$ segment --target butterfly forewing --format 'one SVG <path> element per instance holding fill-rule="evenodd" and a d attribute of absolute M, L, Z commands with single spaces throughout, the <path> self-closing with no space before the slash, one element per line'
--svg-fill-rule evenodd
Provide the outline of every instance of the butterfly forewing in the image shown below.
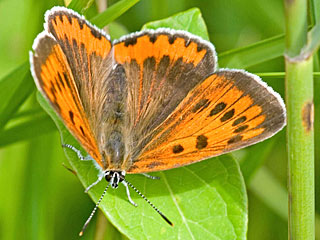
<path fill-rule="evenodd" d="M 94 136 L 93 135 L 83 108 L 70 66 L 68 65 L 66 57 L 62 49 L 53 37 L 44 32 L 38 36 L 38 39 L 34 48 L 35 53 L 31 55 L 32 68 L 32 72 L 36 81 L 38 88 L 47 98 L 55 110 L 62 119 L 65 124 L 71 132 L 81 143 L 88 153 L 98 161 L 102 160 L 101 159 Z"/>
<path fill-rule="evenodd" d="M 163 170 L 188 164 L 250 145 L 263 140 L 271 136 L 284 126 L 285 122 L 285 114 L 284 105 L 281 98 L 276 95 L 271 89 L 266 87 L 258 78 L 257 76 L 240 71 L 221 71 L 212 75 L 206 79 L 199 85 L 192 90 L 176 109 L 157 129 L 156 134 L 153 138 L 145 147 L 129 172 L 143 172 Z"/>
<path fill-rule="evenodd" d="M 88 22 L 81 16 L 72 11 L 59 8 L 55 11 L 50 11 L 46 16 L 46 28 L 50 34 L 52 34 L 63 50 L 66 56 L 72 72 L 79 94 L 81 100 L 89 122 L 95 136 L 98 140 L 101 131 L 100 127 L 107 117 L 103 115 L 104 109 L 109 107 L 106 106 L 108 90 L 112 87 L 113 83 L 110 84 L 112 72 L 114 65 L 113 55 L 111 53 L 112 45 L 108 36 L 99 29 L 95 27 Z"/>

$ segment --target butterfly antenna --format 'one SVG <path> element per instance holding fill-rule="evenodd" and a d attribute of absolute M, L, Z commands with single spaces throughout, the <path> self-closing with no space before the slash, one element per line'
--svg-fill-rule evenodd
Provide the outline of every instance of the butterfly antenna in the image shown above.
<path fill-rule="evenodd" d="M 107 190 L 110 185 L 110 183 L 109 183 L 102 194 L 100 198 L 96 204 L 89 217 L 85 223 L 80 233 L 79 232 L 79 236 L 82 236 L 85 230 L 90 222 L 96 211 L 99 205 L 107 191 Z"/>
<path fill-rule="evenodd" d="M 173 226 L 173 224 L 163 213 L 148 200 L 142 193 L 129 182 L 126 180 L 122 180 L 125 182 L 137 193 L 154 209 L 169 225 Z"/>

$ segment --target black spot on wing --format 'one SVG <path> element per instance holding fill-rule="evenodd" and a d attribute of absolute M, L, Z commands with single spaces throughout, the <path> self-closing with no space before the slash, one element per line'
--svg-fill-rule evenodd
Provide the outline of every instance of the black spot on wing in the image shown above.
<path fill-rule="evenodd" d="M 63 22 L 63 19 L 62 14 L 59 14 L 58 17 L 59 17 L 61 22 Z"/>
<path fill-rule="evenodd" d="M 61 84 L 64 89 L 65 87 L 65 85 L 63 79 L 62 81 L 62 77 L 59 71 L 58 73 L 58 79 L 60 84 Z"/>
<path fill-rule="evenodd" d="M 174 35 L 168 35 L 168 40 L 169 44 L 173 44 L 175 42 L 176 38 L 176 36 Z"/>
<path fill-rule="evenodd" d="M 74 119 L 74 115 L 72 111 L 69 111 L 69 117 L 73 125 L 75 124 Z"/>
<path fill-rule="evenodd" d="M 234 133 L 239 133 L 245 130 L 250 126 L 246 125 L 241 125 L 243 126 L 239 126 L 235 131 L 234 129 Z"/>
<path fill-rule="evenodd" d="M 58 88 L 59 92 L 62 92 L 61 85 L 60 87 L 60 83 L 55 77 L 56 82 L 55 80 L 55 86 Z M 53 86 L 53 83 L 52 84 Z"/>
<path fill-rule="evenodd" d="M 199 150 L 204 148 L 207 147 L 208 143 L 207 139 L 208 141 L 208 138 L 207 137 L 203 135 L 199 135 L 197 138 L 196 146 L 197 150 L 198 148 Z"/>
<path fill-rule="evenodd" d="M 174 148 L 172 150 L 174 154 L 176 154 L 180 153 L 184 151 L 184 148 L 179 144 L 172 147 Z"/>
<path fill-rule="evenodd" d="M 57 99 L 56 95 L 56 91 L 52 85 L 49 90 L 52 94 L 55 99 Z"/>
<path fill-rule="evenodd" d="M 199 112 L 203 111 L 203 110 L 209 106 L 210 102 L 208 99 L 202 99 L 193 107 L 192 112 L 194 113 L 198 111 L 199 110 L 200 110 Z"/>
<path fill-rule="evenodd" d="M 233 122 L 232 126 L 235 126 L 246 121 L 247 120 L 246 116 L 243 116 L 237 119 Z"/>
<path fill-rule="evenodd" d="M 210 112 L 209 116 L 213 116 L 217 114 L 225 109 L 226 105 L 224 102 L 220 102 L 222 103 L 217 104 Z"/>
<path fill-rule="evenodd" d="M 202 51 L 204 48 L 204 47 L 198 44 L 197 49 L 198 52 Z"/>
<path fill-rule="evenodd" d="M 102 38 L 102 34 L 98 31 L 92 28 L 91 29 L 91 34 L 96 38 L 100 40 Z"/>
<path fill-rule="evenodd" d="M 83 136 L 85 137 L 86 135 L 81 125 L 80 128 L 80 129 Z"/>
<path fill-rule="evenodd" d="M 85 23 L 85 21 L 81 19 L 77 19 L 81 30 L 82 30 Z"/>
<path fill-rule="evenodd" d="M 124 41 L 124 45 L 127 47 L 130 45 L 135 45 L 137 42 L 137 38 L 136 37 L 133 37 L 129 38 Z"/>
<path fill-rule="evenodd" d="M 236 110 L 232 109 L 231 110 L 227 112 L 221 117 L 220 121 L 222 122 L 226 121 L 230 119 L 234 116 L 235 111 Z"/>
<path fill-rule="evenodd" d="M 149 36 L 149 40 L 151 43 L 155 43 L 157 39 L 157 35 L 151 35 Z"/>
<path fill-rule="evenodd" d="M 71 89 L 70 81 L 66 72 L 63 72 L 63 75 L 65 80 L 67 84 L 69 89 Z"/>

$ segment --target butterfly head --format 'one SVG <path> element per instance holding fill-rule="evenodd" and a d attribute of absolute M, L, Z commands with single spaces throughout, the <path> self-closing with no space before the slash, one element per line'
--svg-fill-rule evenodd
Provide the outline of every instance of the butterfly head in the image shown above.
<path fill-rule="evenodd" d="M 120 184 L 123 180 L 124 182 L 125 176 L 125 171 L 106 171 L 105 174 L 105 179 L 109 182 L 110 182 L 111 187 L 114 188 L 118 188 L 119 182 Z"/>

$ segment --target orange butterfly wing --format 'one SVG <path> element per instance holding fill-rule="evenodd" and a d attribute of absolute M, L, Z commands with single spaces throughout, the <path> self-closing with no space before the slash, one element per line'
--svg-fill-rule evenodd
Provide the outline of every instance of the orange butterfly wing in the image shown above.
<path fill-rule="evenodd" d="M 35 41 L 33 48 L 36 53 L 30 55 L 31 69 L 38 88 L 46 97 L 72 134 L 82 145 L 89 154 L 103 167 L 106 166 L 98 148 L 97 137 L 99 127 L 97 124 L 102 116 L 100 115 L 105 100 L 102 95 L 96 93 L 103 90 L 107 85 L 100 79 L 107 79 L 112 69 L 112 57 L 110 57 L 111 43 L 107 36 L 104 36 L 100 30 L 89 24 L 86 20 L 76 13 L 65 8 L 55 7 L 46 13 L 45 31 L 40 34 Z"/>
<path fill-rule="evenodd" d="M 93 132 L 97 139 L 101 131 L 100 124 L 105 118 L 102 113 L 104 109 L 105 99 L 107 98 L 106 94 L 111 80 L 110 76 L 114 65 L 113 57 L 111 53 L 112 45 L 108 36 L 104 34 L 101 30 L 92 25 L 81 16 L 73 11 L 65 8 L 56 7 L 46 14 L 46 23 L 45 27 L 49 33 L 53 35 L 65 54 L 74 78 L 84 110 L 86 114 Z"/>
<path fill-rule="evenodd" d="M 214 71 L 216 63 L 216 56 L 213 46 L 208 42 L 201 40 L 200 38 L 183 31 L 177 31 L 166 29 L 159 29 L 157 30 L 149 30 L 132 34 L 124 37 L 114 44 L 114 50 L 115 60 L 123 66 L 126 74 L 128 94 L 126 106 L 128 115 L 125 133 L 129 163 L 125 168 L 129 169 L 132 163 L 131 159 L 135 160 L 147 143 L 153 139 L 154 131 L 172 112 L 194 87 L 206 77 Z"/>
<path fill-rule="evenodd" d="M 282 128 L 285 124 L 285 109 L 282 99 L 268 87 L 259 80 L 257 76 L 239 70 L 229 71 L 227 70 L 218 72 L 205 79 L 202 83 L 195 87 L 179 105 L 175 110 L 156 130 L 157 134 L 153 138 L 144 148 L 141 153 L 128 172 L 133 173 L 156 171 L 169 169 L 185 165 L 238 149 L 263 140 L 270 137 Z"/>
<path fill-rule="evenodd" d="M 67 62 L 66 56 L 59 45 L 51 36 L 44 34 L 43 33 L 34 49 L 35 53 L 31 54 L 32 70 L 33 75 L 39 90 L 44 94 L 55 110 L 60 116 L 67 127 L 78 140 L 90 155 L 96 159 L 100 160 L 101 159 L 94 136 L 93 135 L 83 109 L 79 96 L 70 67 Z"/>

